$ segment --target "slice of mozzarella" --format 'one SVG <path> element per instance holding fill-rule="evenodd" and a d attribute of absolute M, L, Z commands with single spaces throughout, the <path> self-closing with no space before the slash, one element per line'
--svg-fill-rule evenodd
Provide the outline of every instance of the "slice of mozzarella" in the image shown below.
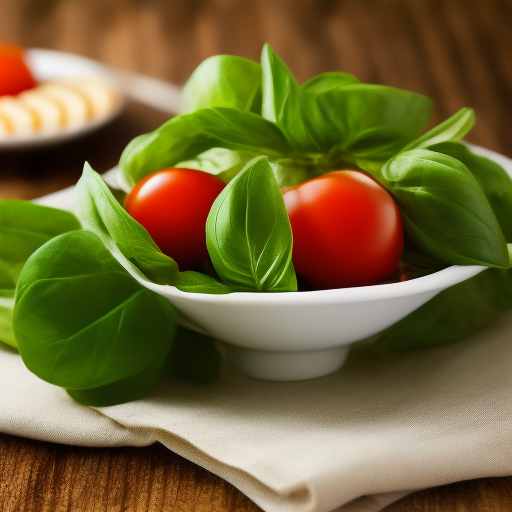
<path fill-rule="evenodd" d="M 51 98 L 39 92 L 39 87 L 31 90 L 23 92 L 17 96 L 18 100 L 32 111 L 36 118 L 36 129 L 42 133 L 53 133 L 59 131 L 65 120 L 62 110 L 57 102 Z"/>
<path fill-rule="evenodd" d="M 116 104 L 119 99 L 117 92 L 109 86 L 105 84 L 89 78 L 77 78 L 72 80 L 67 80 L 65 83 L 82 94 L 88 101 L 92 117 L 97 119 L 108 116 L 116 105 Z"/>
<path fill-rule="evenodd" d="M 35 132 L 37 123 L 34 115 L 28 108 L 14 97 L 8 96 L 2 96 L 0 99 L 0 117 L 5 121 L 8 126 L 9 131 L 17 135 L 28 135 Z"/>
<path fill-rule="evenodd" d="M 5 118 L 0 115 L 0 140 L 7 139 L 10 135 L 11 137 L 12 129 L 9 123 Z"/>
<path fill-rule="evenodd" d="M 37 88 L 39 93 L 54 101 L 59 107 L 63 117 L 65 127 L 71 128 L 81 126 L 88 121 L 89 107 L 87 102 L 83 95 L 69 87 L 63 84 L 52 82 L 54 83 L 44 83 Z"/>

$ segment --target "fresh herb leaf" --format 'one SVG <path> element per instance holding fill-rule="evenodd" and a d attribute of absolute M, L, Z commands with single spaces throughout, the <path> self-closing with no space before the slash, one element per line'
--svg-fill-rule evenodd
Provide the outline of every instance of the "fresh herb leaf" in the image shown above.
<path fill-rule="evenodd" d="M 69 389 L 87 389 L 101 387 L 140 373 L 152 363 L 157 355 L 170 349 L 175 332 L 174 309 L 164 298 L 138 284 L 111 254 L 95 234 L 84 231 L 74 231 L 56 237 L 37 250 L 28 260 L 19 279 L 13 317 L 13 329 L 22 358 L 28 369 L 47 382 Z"/>
<path fill-rule="evenodd" d="M 179 267 L 173 259 L 162 253 L 144 227 L 128 214 L 115 198 L 102 178 L 86 163 L 84 167 L 83 174 L 77 184 L 77 205 L 78 215 L 85 229 L 94 233 L 101 238 L 108 248 L 109 243 L 113 242 L 125 258 L 129 261 L 151 280 L 159 284 L 171 284 L 175 282 Z"/>
<path fill-rule="evenodd" d="M 432 299 L 395 324 L 369 340 L 373 351 L 383 355 L 390 354 L 404 350 L 445 344 L 453 342 L 463 338 L 494 321 L 500 314 L 512 307 L 512 270 L 489 269 L 468 280 L 451 287 L 441 292 Z"/>
<path fill-rule="evenodd" d="M 418 149 L 427 148 L 436 144 L 449 141 L 453 141 L 458 142 L 470 131 L 474 124 L 475 120 L 474 110 L 467 108 L 462 108 L 454 115 L 402 149 L 402 152 L 414 149 Z"/>
<path fill-rule="evenodd" d="M 188 113 L 202 108 L 221 107 L 236 108 L 261 114 L 261 68 L 259 64 L 251 60 L 237 56 L 225 55 L 217 55 L 209 58 L 202 62 L 195 70 L 183 88 L 184 113 Z"/>
<path fill-rule="evenodd" d="M 464 144 L 452 142 L 447 142 L 428 147 L 433 151 L 445 154 L 457 159 L 465 165 L 470 171 L 477 181 L 490 204 L 503 232 L 507 242 L 512 242 L 512 180 L 503 168 L 495 162 L 484 157 L 476 155 Z"/>
<path fill-rule="evenodd" d="M 406 232 L 413 244 L 426 255 L 443 263 L 466 265 L 474 264 L 508 269 L 509 263 L 506 242 L 495 216 L 477 181 L 464 164 L 452 157 L 429 150 L 419 149 L 403 153 L 392 159 L 384 166 L 382 173 L 388 187 L 400 208 Z"/>
<path fill-rule="evenodd" d="M 208 217 L 206 229 L 208 250 L 216 271 L 227 284 L 240 290 L 263 291 L 297 291 L 297 284 L 292 262 L 292 233 L 282 194 L 267 160 L 263 156 L 250 161 L 242 172 L 228 184 L 215 201 Z"/>
<path fill-rule="evenodd" d="M 336 88 L 360 83 L 360 81 L 353 75 L 343 72 L 326 72 L 316 76 L 303 83 L 301 87 L 302 94 L 307 94 L 317 95 Z"/>
<path fill-rule="evenodd" d="M 49 240 L 58 235 L 69 231 L 81 229 L 81 225 L 74 215 L 68 212 L 23 201 L 9 200 L 11 201 L 0 201 L 0 237 L 2 241 L 0 245 L 0 340 L 14 347 L 17 346 L 12 329 L 12 315 L 16 285 L 23 267 L 32 253 Z"/>
<path fill-rule="evenodd" d="M 228 286 L 207 275 L 193 271 L 185 271 L 179 273 L 176 278 L 176 281 L 173 283 L 175 287 L 184 292 L 212 294 L 226 294 L 232 291 Z"/>
<path fill-rule="evenodd" d="M 200 384 L 211 384 L 217 382 L 220 378 L 222 367 L 222 357 L 215 344 L 215 339 L 211 337 L 179 326 L 173 346 L 166 363 L 165 371 L 174 376 Z"/>
<path fill-rule="evenodd" d="M 154 172 L 194 158 L 212 148 L 222 148 L 239 151 L 245 151 L 268 155 L 289 151 L 290 147 L 282 133 L 274 124 L 251 112 L 227 108 L 207 108 L 173 118 L 152 133 L 142 135 L 132 140 L 122 154 L 120 164 L 125 182 L 131 186 L 144 177 Z"/>

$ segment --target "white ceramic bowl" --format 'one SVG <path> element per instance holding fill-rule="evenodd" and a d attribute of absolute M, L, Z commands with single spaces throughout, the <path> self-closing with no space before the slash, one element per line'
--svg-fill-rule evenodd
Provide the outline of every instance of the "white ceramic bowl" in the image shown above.
<path fill-rule="evenodd" d="M 109 68 L 96 61 L 77 55 L 58 51 L 41 49 L 28 49 L 25 54 L 26 61 L 37 82 L 41 82 L 76 77 L 86 77 L 101 81 L 120 91 L 120 85 L 117 77 Z M 24 136 L 10 137 L 4 140 L 0 140 L 0 150 L 12 150 L 43 147 L 74 139 L 87 134 L 103 126 L 115 118 L 122 110 L 124 106 L 123 94 L 119 92 L 119 100 L 116 106 L 109 115 L 76 127 L 64 129 L 58 132 L 46 134 L 40 134 L 36 133 Z"/>
<path fill-rule="evenodd" d="M 453 266 L 432 274 L 405 282 L 352 288 L 286 293 L 234 293 L 226 295 L 212 295 L 181 292 L 174 287 L 158 285 L 149 282 L 131 270 L 134 276 L 147 287 L 163 296 L 186 316 L 185 325 L 199 331 L 212 335 L 225 345 L 229 360 L 234 367 L 246 375 L 259 379 L 284 381 L 310 379 L 326 375 L 339 369 L 347 357 L 351 344 L 381 331 L 404 317 L 445 289 L 472 277 L 487 268 L 480 266 Z M 473 146 L 475 152 L 499 162 L 512 177 L 512 160 L 491 151 Z"/>

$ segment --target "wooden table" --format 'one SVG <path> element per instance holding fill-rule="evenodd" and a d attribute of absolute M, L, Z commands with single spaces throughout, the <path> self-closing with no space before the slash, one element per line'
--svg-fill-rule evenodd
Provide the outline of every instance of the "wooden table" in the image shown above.
<path fill-rule="evenodd" d="M 443 120 L 462 106 L 474 106 L 478 121 L 468 140 L 512 157 L 512 1 L 508 0 L 262 0 L 258 1 L 228 0 L 0 0 L 0 42 L 15 42 L 25 46 L 53 48 L 90 56 L 115 67 L 129 69 L 182 84 L 198 63 L 208 56 L 219 53 L 234 53 L 258 60 L 263 42 L 268 41 L 302 81 L 319 72 L 336 69 L 355 73 L 361 80 L 411 89 L 435 99 L 434 123 Z M 260 509 L 228 483 L 158 445 L 145 448 L 98 449 L 64 446 L 0 434 L 0 511 L 209 511 L 252 511 Z M 125 144 L 135 135 L 155 128 L 167 118 L 164 114 L 131 102 L 122 117 L 96 134 L 60 147 L 23 153 L 0 153 L 0 197 L 29 199 L 77 182 L 85 159 L 100 173 L 115 165 Z M 412 494 L 387 508 L 387 512 L 464 510 L 497 512 L 512 510 L 512 477 L 464 482 Z"/>

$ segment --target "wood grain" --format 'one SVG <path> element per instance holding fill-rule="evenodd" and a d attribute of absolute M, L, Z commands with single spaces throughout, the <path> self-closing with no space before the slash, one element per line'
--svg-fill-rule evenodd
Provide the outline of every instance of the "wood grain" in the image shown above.
<path fill-rule="evenodd" d="M 443 120 L 465 105 L 475 108 L 478 121 L 468 140 L 512 157 L 512 0 L 65 0 L 0 0 L 0 42 L 15 42 L 25 46 L 53 48 L 83 54 L 117 67 L 136 71 L 181 84 L 201 60 L 216 53 L 234 53 L 258 60 L 263 42 L 269 41 L 301 81 L 319 72 L 336 69 L 351 72 L 364 81 L 406 88 L 428 95 L 436 102 L 432 123 Z M 95 449 L 65 446 L 0 435 L 0 511 L 203 511 L 259 511 L 257 506 L 224 481 L 158 445 L 146 448 Z M 101 173 L 114 165 L 126 143 L 135 135 L 151 130 L 167 119 L 164 114 L 130 102 L 126 111 L 115 123 L 81 140 L 53 148 L 27 152 L 0 152 L 0 197 L 29 199 L 74 184 L 86 159 Z M 417 492 L 386 508 L 386 512 L 512 511 L 512 477 L 475 480 Z"/>

